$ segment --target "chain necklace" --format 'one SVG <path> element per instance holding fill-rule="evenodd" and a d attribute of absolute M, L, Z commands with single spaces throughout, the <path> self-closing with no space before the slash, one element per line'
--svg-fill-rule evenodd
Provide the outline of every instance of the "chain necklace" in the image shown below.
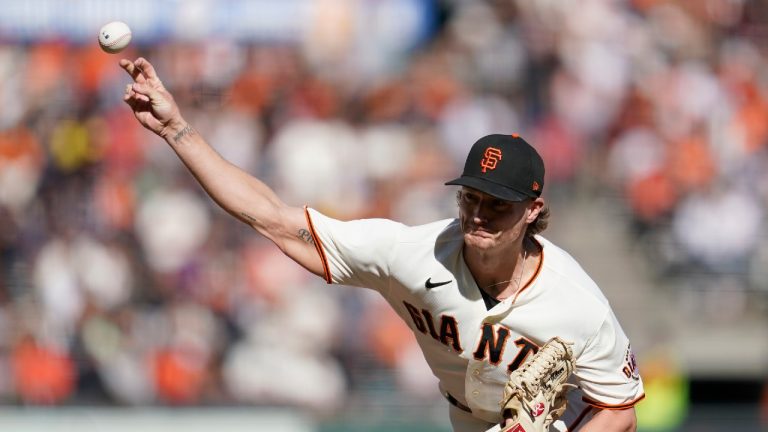
<path fill-rule="evenodd" d="M 482 290 L 488 293 L 487 289 L 493 287 L 514 281 L 516 278 L 517 282 L 516 285 L 515 290 L 512 294 L 516 293 L 520 290 L 520 285 L 524 276 L 525 266 L 526 268 L 528 250 L 524 247 L 523 262 L 521 266 L 521 273 L 519 277 L 499 282 L 483 287 Z"/>

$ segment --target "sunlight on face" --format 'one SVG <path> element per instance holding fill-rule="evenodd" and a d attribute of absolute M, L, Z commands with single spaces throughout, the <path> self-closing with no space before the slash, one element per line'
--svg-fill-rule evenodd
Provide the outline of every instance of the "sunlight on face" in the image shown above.
<path fill-rule="evenodd" d="M 507 245 L 513 242 L 521 242 L 527 226 L 526 221 L 531 200 L 516 202 L 503 200 L 471 188 L 463 187 L 457 194 L 457 200 L 460 212 L 460 221 L 465 243 L 468 247 L 480 249 L 490 249 Z"/>

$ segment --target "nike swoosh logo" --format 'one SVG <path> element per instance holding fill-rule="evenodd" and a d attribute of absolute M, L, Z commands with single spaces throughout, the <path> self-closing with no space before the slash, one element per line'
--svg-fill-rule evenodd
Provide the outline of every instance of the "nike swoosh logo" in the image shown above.
<path fill-rule="evenodd" d="M 443 282 L 432 282 L 430 276 L 425 283 L 425 288 L 430 289 L 444 285 L 448 284 L 452 282 L 452 280 L 450 280 Z"/>

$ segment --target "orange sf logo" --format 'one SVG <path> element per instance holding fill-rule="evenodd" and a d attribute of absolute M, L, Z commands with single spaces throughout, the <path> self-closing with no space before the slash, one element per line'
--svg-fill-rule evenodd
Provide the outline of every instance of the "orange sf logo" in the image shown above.
<path fill-rule="evenodd" d="M 485 173 L 487 169 L 493 170 L 495 169 L 498 161 L 502 159 L 502 155 L 501 150 L 493 147 L 488 147 L 485 152 L 482 160 L 481 161 L 482 172 Z"/>

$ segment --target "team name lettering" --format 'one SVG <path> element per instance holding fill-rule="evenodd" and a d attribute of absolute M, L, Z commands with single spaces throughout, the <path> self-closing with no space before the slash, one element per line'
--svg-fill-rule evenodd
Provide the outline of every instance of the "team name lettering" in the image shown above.
<path fill-rule="evenodd" d="M 508 366 L 507 371 L 509 374 L 521 366 L 525 361 L 528 356 L 537 352 L 539 348 L 536 344 L 525 338 L 518 338 L 514 343 L 519 349 L 518 353 L 512 362 Z"/>
<path fill-rule="evenodd" d="M 405 301 L 403 303 L 410 316 L 415 329 L 424 334 L 429 335 L 434 339 L 460 353 L 462 349 L 458 329 L 458 324 L 455 318 L 449 315 L 440 315 L 439 332 L 435 325 L 436 321 L 428 309 L 420 309 Z M 480 339 L 473 355 L 476 360 L 481 361 L 487 360 L 490 364 L 498 365 L 503 357 L 507 340 L 511 332 L 509 328 L 499 325 L 484 323 L 481 329 Z M 537 352 L 539 348 L 536 344 L 522 337 L 514 341 L 518 351 L 513 360 L 507 366 L 507 372 L 510 373 L 518 368 L 524 363 L 528 356 Z"/>
<path fill-rule="evenodd" d="M 484 323 L 481 329 L 481 335 L 476 349 L 473 355 L 476 360 L 482 361 L 487 359 L 490 364 L 497 365 L 503 357 L 507 339 L 510 333 L 509 329 L 503 326 L 495 326 L 488 323 Z M 520 367 L 529 355 L 538 351 L 538 346 L 534 343 L 525 338 L 518 338 L 514 343 L 518 350 L 517 354 L 511 363 L 507 367 L 507 372 L 510 373 Z"/>
<path fill-rule="evenodd" d="M 628 346 L 625 355 L 625 361 L 624 365 L 622 369 L 623 374 L 629 379 L 639 380 L 640 378 L 639 371 L 636 359 L 632 351 L 631 346 Z"/>
<path fill-rule="evenodd" d="M 485 322 L 482 328 L 481 338 L 473 355 L 476 360 L 481 360 L 488 358 L 489 362 L 494 365 L 497 365 L 501 359 L 505 344 L 510 332 L 506 327 L 500 326 L 496 331 L 494 336 L 494 326 Z"/>
<path fill-rule="evenodd" d="M 439 334 L 435 326 L 435 320 L 431 313 L 425 309 L 420 310 L 412 304 L 404 301 L 403 303 L 411 318 L 414 326 L 420 332 L 424 334 L 428 334 L 434 339 L 447 346 L 451 346 L 453 350 L 460 353 L 462 350 L 459 334 L 457 321 L 454 317 L 447 315 L 441 315 L 440 318 Z"/>
<path fill-rule="evenodd" d="M 423 316 L 429 330 L 430 335 L 436 340 L 440 338 L 435 328 L 432 315 L 425 309 L 422 309 L 422 316 Z"/>
<path fill-rule="evenodd" d="M 442 315 L 441 318 L 440 341 L 444 344 L 449 346 L 449 340 L 453 349 L 457 352 L 462 352 L 459 335 L 457 322 L 455 318 L 447 315 Z"/>

